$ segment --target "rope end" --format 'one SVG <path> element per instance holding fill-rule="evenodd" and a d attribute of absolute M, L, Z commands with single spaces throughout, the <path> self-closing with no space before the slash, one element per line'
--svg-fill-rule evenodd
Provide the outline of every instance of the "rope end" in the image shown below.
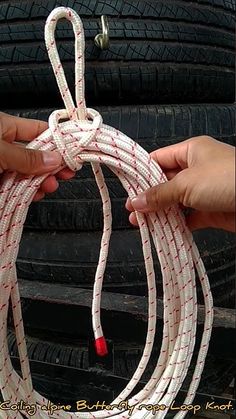
<path fill-rule="evenodd" d="M 102 357 L 107 355 L 108 354 L 108 350 L 106 341 L 104 337 L 103 336 L 95 340 L 95 347 L 97 355 L 98 355 Z"/>

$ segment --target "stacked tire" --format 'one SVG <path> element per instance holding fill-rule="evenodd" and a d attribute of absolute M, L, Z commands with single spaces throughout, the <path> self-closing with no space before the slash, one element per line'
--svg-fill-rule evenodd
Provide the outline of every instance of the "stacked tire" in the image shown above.
<path fill-rule="evenodd" d="M 234 64 L 234 23 L 235 1 L 231 0 L 152 0 L 119 0 L 115 1 L 87 0 L 64 0 L 61 5 L 74 8 L 81 17 L 84 25 L 86 40 L 86 96 L 89 104 L 95 104 L 180 103 L 233 102 Z M 40 1 L 14 0 L 10 4 L 4 1 L 0 5 L 0 37 L 2 44 L 0 55 L 0 68 L 1 96 L 2 100 L 9 102 L 14 93 L 14 104 L 22 107 L 22 99 L 32 106 L 50 104 L 54 107 L 61 103 L 53 73 L 48 58 L 44 42 L 44 24 L 49 13 L 59 2 L 55 0 Z M 58 50 L 68 77 L 69 87 L 73 92 L 74 82 L 74 46 L 73 31 L 69 22 L 61 21 L 56 31 Z M 110 48 L 102 51 L 94 45 L 94 37 L 100 30 L 100 15 L 107 15 L 109 22 Z"/>
<path fill-rule="evenodd" d="M 86 63 L 85 76 L 87 105 L 96 109 L 101 113 L 104 123 L 117 128 L 139 143 L 147 152 L 199 135 L 209 135 L 223 142 L 234 145 L 236 136 L 234 93 L 234 28 L 235 0 L 132 0 L 105 0 L 64 0 L 61 5 L 74 8 L 80 16 L 84 25 L 86 41 Z M 85 165 L 71 181 L 61 182 L 58 190 L 40 202 L 31 204 L 26 222 L 17 262 L 18 276 L 26 280 L 69 284 L 77 287 L 92 288 L 98 258 L 103 218 L 99 194 L 89 165 Z M 4 110 L 15 115 L 46 120 L 52 111 L 62 107 L 62 103 L 44 44 L 44 23 L 50 11 L 60 4 L 55 0 L 14 0 L 0 3 L 0 95 Z M 141 243 L 138 231 L 130 226 L 124 205 L 127 195 L 117 180 L 108 169 L 103 169 L 112 201 L 113 221 L 113 233 L 104 284 L 104 290 L 142 295 L 147 293 Z M 231 233 L 214 230 L 206 230 L 195 233 L 195 238 L 210 278 L 215 306 L 233 308 L 235 301 L 234 258 L 235 242 Z M 74 90 L 74 35 L 69 22 L 62 20 L 58 25 L 56 32 L 57 45 L 70 89 Z M 108 50 L 102 50 L 95 46 L 94 37 L 101 31 L 100 24 L 101 15 L 108 16 L 109 26 L 110 46 Z M 163 292 L 159 262 L 154 259 L 159 296 Z M 202 303 L 202 295 L 198 284 L 199 299 Z"/>

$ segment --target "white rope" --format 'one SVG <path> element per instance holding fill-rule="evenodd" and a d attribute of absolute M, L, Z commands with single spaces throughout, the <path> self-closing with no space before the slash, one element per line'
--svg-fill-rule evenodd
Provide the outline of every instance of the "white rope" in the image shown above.
<path fill-rule="evenodd" d="M 195 275 L 196 270 L 201 283 L 205 302 L 205 317 L 204 330 L 194 373 L 184 404 L 191 404 L 200 380 L 210 339 L 213 317 L 212 297 L 207 276 L 196 246 L 178 207 L 174 206 L 167 210 L 145 215 L 137 213 L 148 283 L 148 323 L 145 347 L 137 369 L 126 387 L 111 405 L 126 401 L 144 373 L 151 354 L 156 330 L 156 285 L 150 240 L 151 236 L 160 261 L 163 278 L 164 324 L 162 345 L 155 369 L 150 379 L 143 389 L 129 399 L 129 406 L 134 408 L 131 415 L 134 419 L 160 418 L 165 417 L 180 388 L 187 373 L 194 349 L 197 320 L 197 301 Z M 59 150 L 64 159 L 64 165 L 78 171 L 84 162 L 91 163 L 103 203 L 104 225 L 99 261 L 95 278 L 92 316 L 96 347 L 98 355 L 105 355 L 107 350 L 100 320 L 100 300 L 112 226 L 111 207 L 110 199 L 101 168 L 103 163 L 117 175 L 131 199 L 148 188 L 166 181 L 166 177 L 157 163 L 151 159 L 148 153 L 132 140 L 117 130 L 103 124 L 101 115 L 93 109 L 86 109 L 84 94 L 84 38 L 81 20 L 72 9 L 61 7 L 54 9 L 46 21 L 45 38 L 49 56 L 66 109 L 53 112 L 49 119 L 49 129 L 29 144 L 29 148 L 41 150 Z M 23 399 L 25 403 L 37 404 L 36 418 L 112 418 L 126 419 L 130 418 L 130 411 L 120 406 L 111 410 L 102 410 L 94 412 L 66 412 L 62 410 L 50 414 L 41 407 L 49 402 L 33 389 L 26 346 L 15 265 L 22 230 L 29 206 L 35 193 L 46 176 L 19 179 L 16 173 L 8 173 L 4 175 L 0 191 L 0 288 L 0 389 L 4 400 L 16 403 Z M 72 21 L 75 37 L 75 84 L 76 108 L 69 91 L 62 66 L 56 49 L 54 33 L 57 22 L 61 17 Z M 7 341 L 7 316 L 10 298 L 13 312 L 14 323 L 21 365 L 22 377 L 14 370 L 10 359 Z M 22 413 L 28 418 L 33 417 L 26 411 L 2 411 L 1 418 L 23 418 Z M 147 405 L 156 405 L 156 413 L 147 410 Z M 186 411 L 179 411 L 175 417 L 179 419 L 185 416 Z M 165 410 L 158 410 L 158 405 L 166 405 Z"/>

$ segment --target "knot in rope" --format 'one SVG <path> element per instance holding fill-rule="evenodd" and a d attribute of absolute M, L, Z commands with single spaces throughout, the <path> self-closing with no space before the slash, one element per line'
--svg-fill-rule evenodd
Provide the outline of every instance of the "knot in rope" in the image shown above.
<path fill-rule="evenodd" d="M 74 119 L 60 123 L 60 119 L 68 119 L 68 114 L 67 109 L 57 110 L 52 113 L 49 118 L 49 127 L 56 146 L 58 150 L 61 154 L 67 166 L 74 171 L 81 170 L 83 162 L 80 157 L 81 152 L 89 149 L 89 146 L 93 140 L 96 146 L 96 137 L 102 124 L 102 117 L 95 109 L 87 108 L 86 120 Z"/>

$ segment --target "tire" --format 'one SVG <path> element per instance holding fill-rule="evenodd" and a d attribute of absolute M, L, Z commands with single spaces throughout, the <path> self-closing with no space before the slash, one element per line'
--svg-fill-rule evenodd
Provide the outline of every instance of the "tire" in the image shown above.
<path fill-rule="evenodd" d="M 116 377 L 131 379 L 134 373 L 137 368 L 142 355 L 143 349 L 142 345 L 128 343 L 121 340 L 119 343 L 113 341 L 114 349 L 112 352 L 112 370 L 106 363 L 106 358 L 101 365 L 101 361 L 95 354 L 94 358 L 95 362 L 90 359 L 88 346 L 87 342 L 80 342 L 81 349 L 75 346 L 74 342 L 63 344 L 42 340 L 38 338 L 32 338 L 28 336 L 27 341 L 28 352 L 31 345 L 31 352 L 29 356 L 30 361 L 38 361 L 46 364 L 41 364 L 41 373 L 47 377 L 46 366 L 55 365 L 76 369 L 80 369 L 91 372 L 91 379 L 96 386 L 96 375 L 105 373 L 111 376 L 110 384 L 112 381 L 112 376 Z M 227 388 L 234 377 L 236 364 L 234 360 L 225 359 L 223 355 L 220 358 L 210 353 L 207 357 L 200 384 L 198 389 L 198 393 L 214 394 L 220 396 Z M 145 383 L 149 380 L 152 373 L 155 368 L 160 348 L 159 342 L 154 349 L 147 368 L 145 371 L 141 381 Z M 19 357 L 17 349 L 15 334 L 9 331 L 8 336 L 9 351 L 13 357 Z M 190 365 L 186 379 L 182 386 L 182 390 L 187 391 L 190 383 L 196 362 L 196 354 L 194 354 L 193 359 Z M 67 387 L 63 381 L 65 393 L 75 384 L 73 374 L 69 374 L 70 380 L 67 384 Z M 116 382 L 112 389 L 117 393 Z M 47 393 L 47 397 L 51 399 L 53 394 Z M 76 395 L 78 400 L 79 391 Z M 64 392 L 59 392 L 65 396 Z M 62 404 L 62 398 L 59 403 Z M 68 368 L 67 373 L 70 373 Z M 66 373 L 64 378 L 66 380 Z"/>
<path fill-rule="evenodd" d="M 236 132 L 235 125 L 235 105 L 148 105 L 136 106 L 106 107 L 97 108 L 102 115 L 105 123 L 119 129 L 139 143 L 148 151 L 152 150 L 181 141 L 186 138 L 204 134 L 210 135 L 224 142 L 234 145 Z M 55 193 L 48 196 L 43 201 L 31 204 L 25 224 L 26 228 L 49 230 L 77 230 L 82 231 L 101 230 L 103 223 L 102 206 L 100 197 L 92 171 L 88 165 L 84 165 L 83 169 L 79 171 L 74 179 L 66 182 L 60 182 L 60 187 Z M 127 195 L 118 180 L 109 170 L 104 171 L 112 202 L 113 228 L 118 229 L 129 228 L 128 214 L 124 206 Z M 52 109 L 32 110 L 9 111 L 13 114 L 25 117 L 47 120 Z"/>
<path fill-rule="evenodd" d="M 98 260 L 101 236 L 100 232 L 67 233 L 61 232 L 45 232 L 25 231 L 21 241 L 17 263 L 18 278 L 29 279 L 33 282 L 35 280 L 68 284 L 85 288 L 92 288 Z M 104 281 L 104 290 L 122 292 L 129 294 L 142 295 L 146 293 L 146 277 L 142 249 L 138 230 L 132 230 L 114 231 L 112 235 L 107 266 Z M 233 234 L 215 230 L 205 230 L 194 233 L 194 236 L 210 279 L 215 306 L 229 307 L 234 306 L 235 298 L 235 283 L 234 272 L 235 266 L 234 255 L 236 245 Z M 154 262 L 159 297 L 162 293 L 162 281 L 159 263 L 156 256 Z M 199 284 L 197 284 L 200 303 L 203 303 Z"/>
<path fill-rule="evenodd" d="M 109 1 L 105 2 L 92 0 L 76 2 L 72 0 L 66 0 L 63 5 L 73 7 L 82 17 L 86 38 L 86 96 L 89 103 L 138 103 L 193 102 L 234 102 L 234 19 L 235 1 L 208 1 L 196 0 L 190 3 L 185 0 L 136 0 L 131 3 L 127 0 Z M 45 19 L 57 4 L 55 0 L 42 1 L 14 0 L 10 5 L 6 2 L 0 5 L 0 35 L 2 42 L 0 53 L 0 93 L 3 102 L 11 106 L 21 106 L 23 94 L 25 105 L 34 106 L 36 101 L 38 106 L 60 104 L 57 86 L 47 54 L 43 38 Z M 74 39 L 72 30 L 68 22 L 59 22 L 57 33 L 57 42 L 61 59 L 65 69 L 70 89 L 74 90 Z M 100 17 L 104 13 L 109 19 L 110 48 L 102 51 L 94 45 L 94 36 L 100 32 Z"/>

